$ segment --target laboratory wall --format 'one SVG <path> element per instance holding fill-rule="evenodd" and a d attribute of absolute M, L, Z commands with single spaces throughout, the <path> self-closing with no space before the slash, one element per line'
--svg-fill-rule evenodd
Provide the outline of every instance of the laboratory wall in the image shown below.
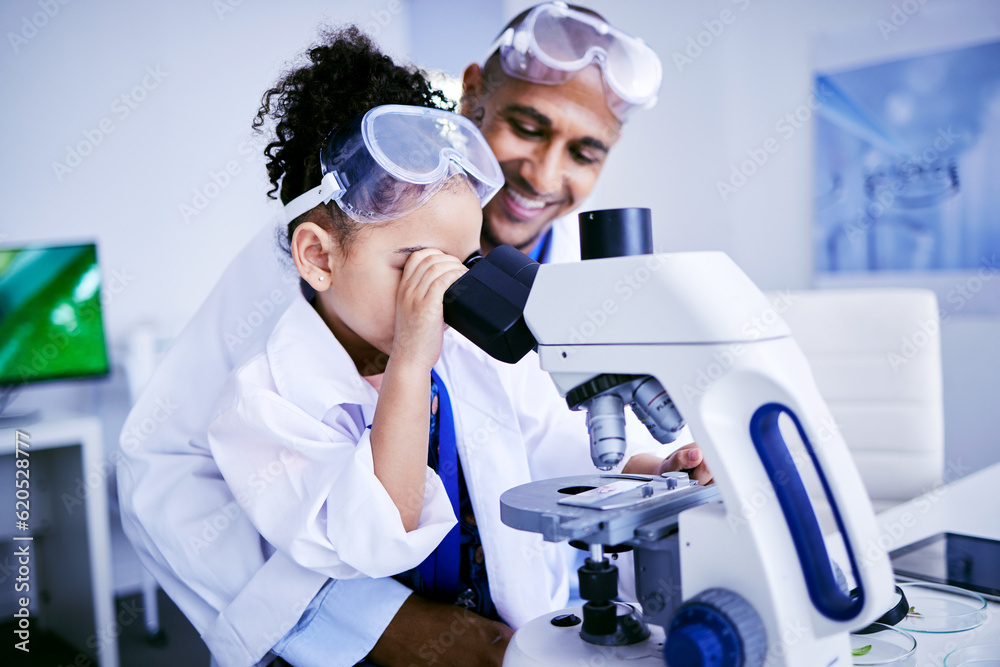
<path fill-rule="evenodd" d="M 457 75 L 468 62 L 480 60 L 504 21 L 531 3 L 522 1 L 334 0 L 277 3 L 258 0 L 208 0 L 160 3 L 11 0 L 0 5 L 0 76 L 6 92 L 3 114 L 6 196 L 0 200 L 0 244 L 96 239 L 104 272 L 105 309 L 112 353 L 120 363 L 131 335 L 144 326 L 164 342 L 177 334 L 240 246 L 280 211 L 267 199 L 260 140 L 249 130 L 262 93 L 313 38 L 321 21 L 357 21 L 391 53 Z M 844 2 L 736 0 L 685 1 L 597 0 L 588 3 L 616 24 L 644 37 L 664 61 L 664 84 L 657 108 L 635 114 L 614 150 L 588 207 L 646 206 L 652 208 L 658 251 L 724 250 L 767 291 L 814 287 L 812 181 L 815 47 L 822 34 L 867 29 L 883 42 L 886 56 L 935 44 L 934 12 L 948 6 L 981 13 L 984 35 L 1000 35 L 1000 4 L 952 0 L 849 0 Z M 950 476 L 959 476 L 1000 460 L 1000 412 L 994 405 L 1000 392 L 1000 317 L 950 317 L 940 333 L 944 363 L 946 438 Z M 67 407 L 104 413 L 108 448 L 113 447 L 128 399 L 119 363 L 111 380 L 28 388 L 14 405 Z M 734 192 L 719 192 L 736 165 L 758 153 L 769 139 L 777 145 Z M 884 34 L 880 20 L 896 28 Z"/>

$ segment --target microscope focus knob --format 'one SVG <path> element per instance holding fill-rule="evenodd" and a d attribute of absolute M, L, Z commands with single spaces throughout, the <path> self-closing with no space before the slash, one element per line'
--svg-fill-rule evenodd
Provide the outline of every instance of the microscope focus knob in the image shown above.
<path fill-rule="evenodd" d="M 764 664 L 767 648 L 766 632 L 762 621 L 750 602 L 729 589 L 713 588 L 702 592 L 680 606 L 671 621 L 664 650 L 664 657 L 669 667 L 760 667 Z"/>

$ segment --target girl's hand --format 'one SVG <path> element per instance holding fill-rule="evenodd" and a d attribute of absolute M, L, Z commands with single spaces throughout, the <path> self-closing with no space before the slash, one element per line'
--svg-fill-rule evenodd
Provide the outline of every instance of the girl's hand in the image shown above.
<path fill-rule="evenodd" d="M 398 510 L 405 530 L 412 531 L 418 527 L 424 499 L 429 427 L 430 391 L 430 372 L 440 356 L 443 340 L 443 297 L 446 290 L 467 270 L 458 259 L 435 249 L 423 249 L 413 253 L 407 258 L 397 292 L 394 336 L 371 428 L 371 441 L 374 471 Z"/>
<path fill-rule="evenodd" d="M 438 361 L 442 347 L 444 326 L 443 313 L 443 299 L 445 291 L 467 270 L 460 260 L 437 249 L 427 248 L 411 253 L 404 266 L 402 278 L 397 291 L 394 337 L 390 357 L 397 363 L 415 364 L 429 372 Z"/>

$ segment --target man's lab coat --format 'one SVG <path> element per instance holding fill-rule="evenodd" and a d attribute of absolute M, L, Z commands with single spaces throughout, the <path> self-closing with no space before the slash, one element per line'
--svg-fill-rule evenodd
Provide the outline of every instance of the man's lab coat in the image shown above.
<path fill-rule="evenodd" d="M 299 292 L 298 274 L 275 244 L 275 226 L 266 225 L 228 268 L 187 327 L 180 334 L 132 410 L 122 431 L 118 480 L 123 526 L 145 565 L 197 629 L 221 665 L 254 665 L 294 626 L 305 608 L 328 578 L 326 574 L 306 566 L 264 540 L 224 480 L 205 437 L 213 408 L 231 370 L 262 351 L 275 323 Z M 505 370 L 455 334 L 441 373 L 454 403 L 460 456 L 475 494 L 477 519 L 490 527 L 483 532 L 492 594 L 502 616 L 514 627 L 560 604 L 565 595 L 564 566 L 538 536 L 500 526 L 498 494 L 533 477 L 591 473 L 583 415 L 552 404 L 554 388 L 531 354 L 514 371 Z M 573 254 L 557 231 L 551 259 L 558 261 Z M 557 408 L 570 426 L 548 430 Z M 402 604 L 403 592 L 393 604 Z"/>

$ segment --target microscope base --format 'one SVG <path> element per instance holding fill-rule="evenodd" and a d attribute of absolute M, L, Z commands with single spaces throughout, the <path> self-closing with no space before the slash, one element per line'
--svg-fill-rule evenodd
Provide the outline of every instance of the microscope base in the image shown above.
<path fill-rule="evenodd" d="M 664 667 L 663 648 L 665 635 L 661 626 L 649 625 L 650 637 L 639 643 L 627 646 L 597 646 L 586 642 L 580 636 L 580 624 L 569 627 L 557 627 L 551 624 L 551 619 L 559 615 L 574 614 L 582 619 L 582 607 L 573 607 L 541 616 L 531 621 L 517 630 L 510 642 L 503 661 L 503 667 L 578 667 L 582 665 L 605 665 L 626 664 L 632 667 Z"/>

